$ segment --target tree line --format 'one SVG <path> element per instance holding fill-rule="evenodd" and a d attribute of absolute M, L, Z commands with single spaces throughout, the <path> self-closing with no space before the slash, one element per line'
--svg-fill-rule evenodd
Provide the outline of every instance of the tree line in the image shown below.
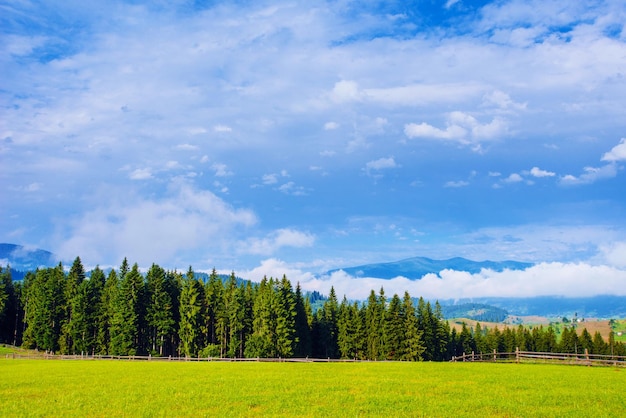
<path fill-rule="evenodd" d="M 206 280 L 196 275 L 191 267 L 184 273 L 166 270 L 155 264 L 143 275 L 135 263 L 132 268 L 125 258 L 119 268 L 106 273 L 97 266 L 88 276 L 78 256 L 67 273 L 61 264 L 53 268 L 43 268 L 26 274 L 22 282 L 12 282 L 9 268 L 0 270 L 0 341 L 38 350 L 65 354 L 182 356 L 187 357 L 302 357 L 418 361 L 443 361 L 466 353 L 511 352 L 518 348 L 525 351 L 583 353 L 626 355 L 626 344 L 615 341 L 613 333 L 606 342 L 598 331 L 592 337 L 585 328 L 579 333 L 572 327 L 566 327 L 559 336 L 553 327 L 482 328 L 480 324 L 469 328 L 464 322 L 459 332 L 444 319 L 441 306 L 409 295 L 387 297 L 382 287 L 377 294 L 373 289 L 365 302 L 348 301 L 344 295 L 340 303 L 332 287 L 328 297 L 315 309 L 298 284 L 294 289 L 285 275 L 281 279 L 265 278 L 259 283 L 238 280 L 233 272 L 226 280 L 213 271 Z"/>

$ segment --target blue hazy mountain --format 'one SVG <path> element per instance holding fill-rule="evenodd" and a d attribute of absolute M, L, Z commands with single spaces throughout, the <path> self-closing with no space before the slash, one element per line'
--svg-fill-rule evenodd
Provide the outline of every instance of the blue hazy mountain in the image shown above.
<path fill-rule="evenodd" d="M 459 257 L 443 260 L 436 260 L 424 257 L 415 257 L 393 262 L 377 263 L 332 270 L 328 274 L 341 270 L 355 277 L 371 277 L 383 279 L 391 279 L 400 276 L 413 280 L 419 280 L 425 275 L 431 273 L 436 274 L 444 270 L 450 270 L 463 271 L 471 273 L 478 273 L 483 269 L 489 269 L 494 271 L 515 270 L 523 270 L 532 266 L 532 263 L 521 262 L 508 260 L 504 261 L 474 261 Z"/>
<path fill-rule="evenodd" d="M 0 243 L 0 265 L 4 267 L 8 264 L 13 269 L 19 271 L 33 271 L 40 267 L 52 267 L 58 264 L 58 258 L 52 253 L 48 251 L 40 249 L 30 249 L 20 245 L 5 243 Z"/>

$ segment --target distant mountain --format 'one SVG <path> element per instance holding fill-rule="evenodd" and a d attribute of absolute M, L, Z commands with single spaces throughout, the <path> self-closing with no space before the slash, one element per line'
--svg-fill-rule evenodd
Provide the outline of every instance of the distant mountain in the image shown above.
<path fill-rule="evenodd" d="M 533 315 L 552 317 L 571 316 L 576 313 L 578 317 L 621 318 L 626 317 L 626 296 L 604 295 L 583 297 L 543 296 L 520 298 L 486 297 L 463 300 L 439 300 L 442 305 L 452 305 L 457 304 L 462 306 L 468 302 L 484 304 L 507 310 L 509 314 L 522 316 Z"/>
<path fill-rule="evenodd" d="M 534 264 L 515 261 L 474 261 L 459 257 L 443 260 L 436 260 L 424 257 L 412 257 L 404 260 L 393 262 L 371 264 L 332 270 L 327 273 L 329 274 L 341 270 L 355 277 L 372 277 L 384 279 L 392 279 L 399 276 L 402 276 L 412 280 L 419 280 L 425 275 L 431 273 L 436 274 L 446 269 L 460 271 L 465 271 L 471 273 L 478 273 L 483 269 L 488 269 L 496 271 L 502 271 L 506 269 L 513 270 L 523 270 L 532 266 Z"/>
<path fill-rule="evenodd" d="M 0 266 L 6 267 L 8 264 L 14 270 L 24 272 L 36 270 L 39 267 L 52 267 L 58 264 L 58 258 L 52 253 L 48 251 L 40 249 L 29 249 L 20 245 L 5 243 L 0 243 Z"/>
<path fill-rule="evenodd" d="M 443 317 L 447 319 L 456 318 L 465 318 L 487 322 L 502 322 L 507 318 L 508 312 L 504 309 L 490 305 L 474 303 L 461 303 L 463 304 L 445 305 L 441 305 Z"/>

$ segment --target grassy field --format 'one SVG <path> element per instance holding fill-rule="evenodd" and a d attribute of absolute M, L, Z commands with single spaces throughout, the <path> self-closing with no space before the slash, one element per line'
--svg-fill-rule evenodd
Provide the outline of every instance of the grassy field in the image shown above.
<path fill-rule="evenodd" d="M 204 362 L 200 363 L 107 361 L 13 360 L 0 358 L 0 416 L 107 416 L 307 416 L 311 417 L 342 416 L 425 416 L 530 417 L 561 416 L 626 417 L 626 370 L 611 368 L 549 365 L 462 363 L 240 363 Z"/>

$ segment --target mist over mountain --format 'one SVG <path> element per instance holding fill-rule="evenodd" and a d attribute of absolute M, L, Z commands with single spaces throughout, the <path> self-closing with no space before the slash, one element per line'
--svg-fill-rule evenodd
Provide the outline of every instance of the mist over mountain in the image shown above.
<path fill-rule="evenodd" d="M 39 267 L 50 267 L 58 264 L 59 260 L 56 255 L 48 251 L 40 249 L 31 249 L 20 245 L 8 243 L 0 243 L 0 265 L 4 267 L 8 265 L 14 270 L 19 271 L 31 271 L 35 270 Z"/>
<path fill-rule="evenodd" d="M 392 279 L 401 276 L 413 280 L 418 280 L 427 274 L 437 274 L 444 270 L 448 270 L 465 271 L 473 274 L 478 273 L 483 269 L 488 269 L 499 272 L 506 270 L 523 270 L 534 265 L 530 263 L 509 260 L 503 261 L 473 261 L 461 257 L 457 257 L 445 260 L 436 260 L 425 257 L 414 257 L 394 262 L 377 263 L 331 270 L 327 273 L 330 274 L 341 270 L 355 277 L 373 277 L 383 279 Z"/>

